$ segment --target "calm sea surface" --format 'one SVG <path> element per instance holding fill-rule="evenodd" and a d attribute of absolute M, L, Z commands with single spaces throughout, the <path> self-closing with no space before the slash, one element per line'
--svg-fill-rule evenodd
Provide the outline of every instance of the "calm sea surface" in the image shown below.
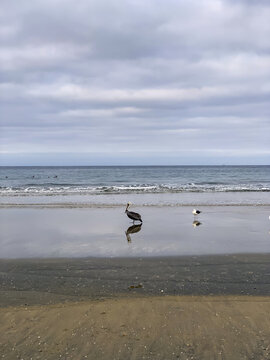
<path fill-rule="evenodd" d="M 131 166 L 112 167 L 0 167 L 0 197 L 1 203 L 28 203 L 32 202 L 36 203 L 53 202 L 71 203 L 83 202 L 96 204 L 120 204 L 125 203 L 127 199 L 136 202 L 140 205 L 158 205 L 221 204 L 249 204 L 266 205 L 270 204 L 270 166 Z"/>

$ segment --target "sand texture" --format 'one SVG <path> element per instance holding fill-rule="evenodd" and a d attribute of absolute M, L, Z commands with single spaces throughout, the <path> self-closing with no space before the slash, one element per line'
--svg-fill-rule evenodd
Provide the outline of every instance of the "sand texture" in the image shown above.
<path fill-rule="evenodd" d="M 0 260 L 0 353 L 3 359 L 42 359 L 46 360 L 67 359 L 109 359 L 158 359 L 237 360 L 246 359 L 253 360 L 270 359 L 270 254 L 245 254 L 237 255 L 135 259 L 52 259 Z"/>
<path fill-rule="evenodd" d="M 48 305 L 68 301 L 82 301 L 135 296 L 184 295 L 241 295 L 270 296 L 270 254 L 240 254 L 236 255 L 201 256 L 191 257 L 143 258 L 130 259 L 126 258 L 99 259 L 95 258 L 83 259 L 36 259 L 0 260 L 0 307 L 24 305 Z"/>
<path fill-rule="evenodd" d="M 23 307 L 12 307 L 0 309 L 0 330 L 1 334 L 0 347 L 0 352 L 5 359 L 79 359 L 112 359 L 195 359 L 199 360 L 220 359 L 238 360 L 243 359 L 270 359 L 270 297 L 238 296 L 162 296 L 160 297 L 108 299 L 103 301 L 94 301 L 64 304 Z"/>

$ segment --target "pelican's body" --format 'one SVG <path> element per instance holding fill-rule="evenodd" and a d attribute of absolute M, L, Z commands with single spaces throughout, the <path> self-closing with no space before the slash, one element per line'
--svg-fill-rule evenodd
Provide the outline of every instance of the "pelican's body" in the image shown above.
<path fill-rule="evenodd" d="M 142 223 L 141 215 L 135 212 L 132 212 L 128 210 L 128 208 L 130 204 L 129 202 L 126 207 L 125 213 L 126 213 L 129 218 L 133 220 L 133 222 L 136 221 L 140 221 Z"/>
<path fill-rule="evenodd" d="M 192 214 L 195 216 L 200 214 L 202 212 L 196 209 L 193 209 Z"/>

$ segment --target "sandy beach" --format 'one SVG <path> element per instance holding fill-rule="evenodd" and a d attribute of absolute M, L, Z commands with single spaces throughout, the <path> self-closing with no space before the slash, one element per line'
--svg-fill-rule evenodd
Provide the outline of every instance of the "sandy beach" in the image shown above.
<path fill-rule="evenodd" d="M 270 254 L 250 254 L 245 255 L 126 259 L 49 259 L 1 260 L 0 265 L 1 274 L 0 323 L 1 338 L 0 351 L 4 359 L 187 359 L 270 359 Z"/>
<path fill-rule="evenodd" d="M 270 359 L 270 276 L 269 225 L 266 220 L 269 207 L 228 206 L 224 207 L 209 206 L 204 208 L 200 226 L 194 226 L 189 207 L 142 207 L 138 210 L 144 214 L 145 223 L 138 229 L 133 228 L 119 207 L 107 208 L 63 209 L 1 208 L 2 235 L 1 240 L 2 258 L 0 262 L 0 353 L 3 359 L 102 359 L 156 359 L 209 360 Z"/>
<path fill-rule="evenodd" d="M 0 10 L 0 360 L 270 360 L 270 44 L 270 1 L 232 0 L 177 1 L 105 0 L 12 1 L 2 0 Z"/>
<path fill-rule="evenodd" d="M 0 328 L 1 332 L 0 349 L 2 358 L 9 359 L 143 359 L 226 359 L 234 360 L 245 359 L 269 359 L 270 353 L 270 297 L 226 296 L 163 296 L 165 297 L 126 298 L 42 306 L 11 307 L 0 310 L 1 323 Z"/>

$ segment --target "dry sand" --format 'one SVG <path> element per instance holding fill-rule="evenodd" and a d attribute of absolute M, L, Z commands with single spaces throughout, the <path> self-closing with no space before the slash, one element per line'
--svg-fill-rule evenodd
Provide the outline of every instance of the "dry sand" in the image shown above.
<path fill-rule="evenodd" d="M 26 360 L 35 359 L 106 359 L 110 360 L 117 359 L 201 359 L 227 359 L 231 360 L 250 359 L 270 359 L 270 297 L 242 296 L 161 296 L 157 297 L 115 298 L 102 301 L 74 302 L 64 304 L 21 307 L 10 307 L 0 309 L 0 353 L 3 359 L 22 359 Z"/>

